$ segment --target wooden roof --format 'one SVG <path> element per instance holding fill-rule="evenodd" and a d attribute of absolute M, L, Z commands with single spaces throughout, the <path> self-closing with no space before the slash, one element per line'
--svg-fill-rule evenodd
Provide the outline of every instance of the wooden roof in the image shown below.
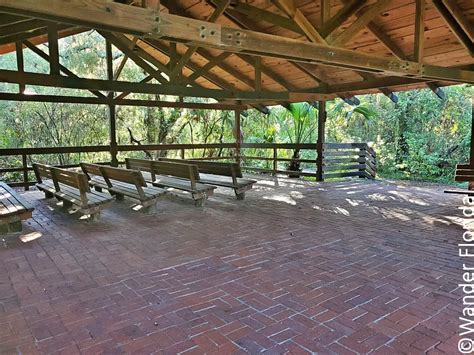
<path fill-rule="evenodd" d="M 216 27 L 201 29 L 202 43 L 195 39 L 195 33 L 187 34 L 168 32 L 161 36 L 134 34 L 131 28 L 104 33 L 105 37 L 121 50 L 132 50 L 154 69 L 165 73 L 171 84 L 237 92 L 290 92 L 296 94 L 280 100 L 277 95 L 263 95 L 254 100 L 249 95 L 248 102 L 266 104 L 338 97 L 350 97 L 357 94 L 382 92 L 389 96 L 394 92 L 422 87 L 435 89 L 441 86 L 463 82 L 472 82 L 474 63 L 474 1 L 470 0 L 366 0 L 248 0 L 244 1 L 216 0 L 161 0 L 134 0 L 118 6 L 121 12 L 124 5 L 134 17 L 137 7 L 143 6 L 152 12 L 158 9 L 161 15 L 167 14 L 216 23 Z M 61 7 L 54 13 L 48 9 L 36 9 L 35 0 L 23 0 L 29 7 L 18 8 L 14 0 L 0 0 L 0 54 L 15 51 L 15 42 L 26 39 L 35 44 L 47 41 L 48 20 L 52 19 L 61 23 L 58 28 L 59 37 L 73 35 L 90 27 L 103 30 L 115 25 L 107 24 L 104 15 L 104 24 L 81 26 L 86 19 L 59 17 Z M 278 48 L 273 38 L 292 39 L 307 43 L 318 45 L 332 49 L 335 60 L 340 58 L 339 47 L 354 52 L 340 52 L 350 58 L 351 54 L 369 54 L 366 64 L 364 55 L 341 65 L 330 60 L 298 60 L 299 45 L 292 42 L 295 53 Z M 212 42 L 210 28 L 220 32 L 223 28 L 250 30 L 242 33 L 244 50 L 238 50 L 239 41 L 232 45 Z M 390 61 L 382 70 L 372 70 L 371 58 L 375 61 L 381 58 L 392 59 L 398 75 L 391 75 Z M 260 42 L 250 37 L 254 33 L 275 35 L 268 43 L 269 55 L 265 51 L 266 36 Z M 459 73 L 443 72 L 440 67 L 453 67 L 462 69 Z M 180 29 L 175 17 L 164 28 L 173 27 L 175 32 Z M 191 22 L 182 27 L 184 32 L 203 22 Z M 398 73 L 406 62 L 407 75 Z M 63 0 L 48 1 L 50 8 Z M 304 54 L 312 58 L 311 46 Z M 416 66 L 416 71 L 412 76 L 407 72 Z M 113 7 L 112 12 L 124 16 Z M 110 2 L 98 0 L 106 5 Z"/>

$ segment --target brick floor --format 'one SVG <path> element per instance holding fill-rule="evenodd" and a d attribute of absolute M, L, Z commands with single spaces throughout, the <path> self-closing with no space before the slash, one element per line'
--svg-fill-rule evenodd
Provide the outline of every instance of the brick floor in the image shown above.
<path fill-rule="evenodd" d="M 343 353 L 455 353 L 461 293 L 455 288 L 460 276 L 456 245 L 461 235 L 459 204 L 462 197 L 443 195 L 441 187 L 360 181 L 322 184 L 262 179 L 244 201 L 236 201 L 230 193 L 219 189 L 203 209 L 195 208 L 189 199 L 177 197 L 161 202 L 155 217 L 130 210 L 131 202 L 115 203 L 111 209 L 104 211 L 100 221 L 92 224 L 67 213 L 37 191 L 27 192 L 23 195 L 35 205 L 34 219 L 29 221 L 22 236 L 5 239 L 0 245 L 0 354 L 62 354 L 183 353 L 187 354 L 268 353 L 272 354 Z"/>

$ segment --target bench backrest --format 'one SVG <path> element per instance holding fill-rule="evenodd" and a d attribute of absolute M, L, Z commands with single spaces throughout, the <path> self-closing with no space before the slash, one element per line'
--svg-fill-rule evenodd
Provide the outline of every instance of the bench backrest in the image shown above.
<path fill-rule="evenodd" d="M 34 163 L 33 162 L 33 167 L 36 178 L 39 184 L 43 182 L 43 178 L 47 178 L 52 179 L 51 168 L 51 166 L 42 164 Z"/>
<path fill-rule="evenodd" d="M 127 158 L 125 159 L 126 167 L 127 169 L 143 171 L 150 173 L 153 181 L 155 180 L 155 175 L 152 168 L 151 163 L 152 165 L 152 160 L 143 159 Z"/>
<path fill-rule="evenodd" d="M 234 183 L 237 183 L 236 178 L 241 178 L 243 177 L 241 169 L 239 163 L 232 163 L 214 162 L 188 159 L 184 160 L 180 159 L 162 158 L 159 159 L 163 161 L 184 162 L 189 163 L 197 165 L 200 173 L 216 175 L 225 176 L 229 176 L 233 178 Z"/>
<path fill-rule="evenodd" d="M 140 171 L 124 169 L 120 168 L 116 168 L 108 166 L 99 166 L 100 173 L 104 178 L 109 186 L 109 187 L 113 187 L 109 180 L 115 180 L 136 185 L 139 186 L 146 187 L 147 185 L 144 178 Z"/>
<path fill-rule="evenodd" d="M 100 165 L 96 164 L 86 163 L 80 163 L 80 166 L 83 172 L 87 176 L 90 181 L 91 177 L 90 175 L 95 175 L 102 176 L 102 174 L 100 170 Z"/>
<path fill-rule="evenodd" d="M 87 177 L 85 174 L 71 171 L 63 169 L 52 167 L 51 172 L 53 181 L 56 191 L 61 191 L 60 183 L 66 185 L 70 186 L 79 190 L 80 193 L 81 203 L 86 206 L 88 201 L 86 193 L 91 191 L 89 186 Z"/>
<path fill-rule="evenodd" d="M 191 184 L 194 188 L 195 182 L 199 180 L 199 171 L 197 166 L 192 164 L 180 162 L 181 163 L 166 161 L 152 161 L 151 165 L 153 170 L 154 174 L 159 175 L 164 175 L 182 178 L 187 179 L 191 181 Z"/>

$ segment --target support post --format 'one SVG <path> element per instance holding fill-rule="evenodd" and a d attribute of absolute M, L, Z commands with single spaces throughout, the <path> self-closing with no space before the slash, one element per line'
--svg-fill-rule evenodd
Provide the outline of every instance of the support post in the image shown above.
<path fill-rule="evenodd" d="M 18 72 L 23 73 L 24 71 L 24 63 L 23 48 L 23 44 L 21 41 L 17 41 L 16 44 L 16 50 L 17 68 Z M 19 84 L 19 91 L 20 95 L 25 93 L 26 85 L 22 84 Z"/>
<path fill-rule="evenodd" d="M 241 109 L 237 109 L 233 112 L 235 112 L 235 129 L 234 131 L 236 143 L 236 160 L 239 164 L 240 166 L 241 160 L 241 145 L 242 141 L 241 134 Z"/>
<path fill-rule="evenodd" d="M 118 167 L 118 161 L 117 156 L 118 152 L 117 148 L 116 125 L 116 107 L 113 103 L 108 105 L 109 111 L 109 126 L 110 134 L 109 132 L 110 141 L 111 166 Z M 107 74 L 108 80 L 114 80 L 113 60 L 112 47 L 111 43 L 106 39 L 106 50 L 107 70 Z M 107 96 L 111 99 L 115 98 L 114 97 L 114 92 L 110 91 Z"/>
<path fill-rule="evenodd" d="M 27 158 L 26 154 L 23 154 L 22 157 L 22 164 L 23 174 L 24 190 L 27 191 L 29 190 L 28 175 L 28 171 Z"/>
<path fill-rule="evenodd" d="M 273 176 L 275 176 L 277 175 L 278 165 L 278 150 L 277 148 L 273 148 Z"/>
<path fill-rule="evenodd" d="M 324 181 L 323 174 L 323 151 L 325 136 L 325 124 L 327 116 L 326 107 L 326 101 L 318 101 L 318 129 L 317 152 L 317 172 L 316 170 L 317 177 L 317 181 Z"/>
<path fill-rule="evenodd" d="M 58 28 L 57 23 L 52 23 L 48 25 L 48 43 L 49 49 L 50 71 L 50 75 L 60 75 L 59 53 L 58 36 Z"/>

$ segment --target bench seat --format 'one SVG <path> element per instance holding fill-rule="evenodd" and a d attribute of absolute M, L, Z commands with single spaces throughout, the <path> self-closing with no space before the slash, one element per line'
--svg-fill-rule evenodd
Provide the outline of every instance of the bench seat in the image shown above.
<path fill-rule="evenodd" d="M 89 185 L 99 192 L 105 189 L 118 200 L 123 200 L 125 196 L 139 201 L 140 205 L 149 213 L 154 213 L 156 203 L 167 193 L 164 189 L 147 184 L 141 172 L 93 164 L 81 163 L 81 167 L 83 171 L 87 176 Z"/>
<path fill-rule="evenodd" d="M 178 162 L 182 162 L 195 165 L 199 168 L 199 178 L 196 182 L 233 189 L 238 200 L 243 200 L 245 197 L 245 192 L 252 189 L 254 184 L 258 181 L 243 178 L 241 169 L 239 163 L 233 163 L 213 162 L 209 161 L 188 159 L 184 160 L 180 159 L 160 158 L 160 161 Z"/>
<path fill-rule="evenodd" d="M 68 201 L 75 205 L 81 206 L 81 195 L 79 190 L 75 188 L 59 183 L 60 191 L 55 192 L 55 196 L 59 199 Z M 111 197 L 103 193 L 95 191 L 85 192 L 86 197 L 88 201 L 88 206 L 92 207 L 101 205 L 105 203 L 111 202 Z"/>
<path fill-rule="evenodd" d="M 0 182 L 0 234 L 12 232 L 21 232 L 22 228 L 21 220 L 32 218 L 33 207 L 20 196 L 13 189 L 3 182 Z"/>
<path fill-rule="evenodd" d="M 53 181 L 51 180 L 44 180 L 40 183 L 37 183 L 36 186 L 38 189 L 39 190 L 45 193 L 46 198 L 52 198 L 56 192 Z"/>
<path fill-rule="evenodd" d="M 103 193 L 91 190 L 87 182 L 87 178 L 85 174 L 39 164 L 33 164 L 34 170 L 38 180 L 37 188 L 45 193 L 46 198 L 55 197 L 63 202 L 63 206 L 67 208 L 76 206 L 82 214 L 89 216 L 89 220 L 94 220 L 98 218 L 101 210 L 110 206 L 113 198 Z"/>
<path fill-rule="evenodd" d="M 162 188 L 173 189 L 190 193 L 197 206 L 202 206 L 209 196 L 212 196 L 215 188 L 215 186 L 199 182 L 199 171 L 196 165 L 180 162 L 156 161 L 140 159 L 132 159 L 126 158 L 126 164 L 127 168 L 133 170 L 138 170 L 142 173 L 145 180 L 150 182 L 155 186 Z"/>

